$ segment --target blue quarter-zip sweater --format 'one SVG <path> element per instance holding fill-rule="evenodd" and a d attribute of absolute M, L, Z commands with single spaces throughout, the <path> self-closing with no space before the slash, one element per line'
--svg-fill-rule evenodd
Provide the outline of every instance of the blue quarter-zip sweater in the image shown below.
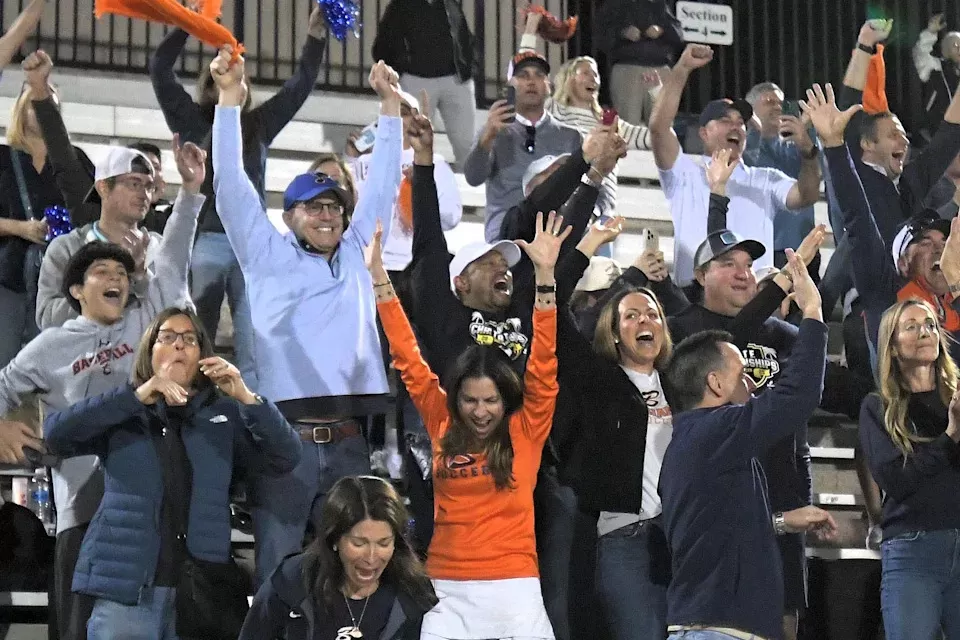
<path fill-rule="evenodd" d="M 131 386 L 125 385 L 107 393 L 86 399 L 66 410 L 48 415 L 43 426 L 48 449 L 59 456 L 99 455 L 104 471 L 104 497 L 85 535 L 74 572 L 73 591 L 129 605 L 137 604 L 141 588 L 153 584 L 160 547 L 160 520 L 163 491 L 162 471 L 150 429 L 149 408 L 140 402 Z M 297 466 L 302 450 L 299 438 L 273 404 L 245 405 L 209 390 L 196 395 L 187 405 L 188 418 L 181 435 L 193 470 L 186 544 L 193 557 L 213 562 L 227 562 L 230 552 L 229 487 L 235 463 L 252 474 L 283 475 Z M 164 421 L 163 404 L 153 408 Z"/>
<path fill-rule="evenodd" d="M 820 402 L 825 369 L 827 326 L 817 320 L 803 319 L 790 362 L 776 386 L 744 404 L 691 410 L 673 416 L 673 438 L 665 453 L 659 483 L 665 529 L 672 556 L 672 577 L 668 590 L 668 625 L 701 625 L 733 628 L 767 638 L 782 638 L 783 582 L 781 562 L 770 512 L 766 480 L 759 459 L 777 443 L 804 426 Z"/>
<path fill-rule="evenodd" d="M 218 214 L 244 274 L 254 328 L 257 371 L 261 393 L 277 402 L 313 397 L 382 394 L 388 390 L 377 330 L 375 301 L 371 278 L 364 262 L 364 249 L 371 240 L 379 217 L 386 238 L 401 177 L 401 118 L 380 116 L 368 177 L 350 223 L 331 262 L 320 256 L 303 250 L 292 233 L 280 234 L 269 220 L 243 166 L 239 107 L 216 107 L 213 134 L 214 187 Z"/>

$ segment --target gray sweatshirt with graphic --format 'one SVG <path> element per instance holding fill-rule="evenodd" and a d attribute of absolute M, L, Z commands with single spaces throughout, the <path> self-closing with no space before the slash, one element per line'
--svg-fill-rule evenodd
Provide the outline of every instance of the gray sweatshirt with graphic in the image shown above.
<path fill-rule="evenodd" d="M 13 360 L 0 371 L 0 416 L 20 405 L 22 398 L 31 392 L 40 395 L 43 414 L 63 410 L 83 399 L 103 393 L 130 381 L 135 361 L 135 352 L 143 333 L 156 314 L 167 307 L 189 305 L 188 274 L 198 215 L 205 199 L 202 195 L 192 195 L 180 190 L 154 261 L 155 275 L 147 279 L 146 292 L 128 305 L 123 317 L 113 325 L 101 325 L 83 316 L 68 320 L 61 326 L 47 329 L 23 348 Z M 53 470 L 54 490 L 58 517 L 57 532 L 85 524 L 91 520 L 100 502 L 103 490 L 103 480 L 97 456 L 82 456 L 61 461 Z"/>

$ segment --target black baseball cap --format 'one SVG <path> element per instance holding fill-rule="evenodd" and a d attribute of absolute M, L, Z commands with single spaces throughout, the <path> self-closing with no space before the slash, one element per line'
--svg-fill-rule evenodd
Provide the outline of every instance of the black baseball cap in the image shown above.
<path fill-rule="evenodd" d="M 749 103 L 744 100 L 738 99 L 719 99 L 712 101 L 706 105 L 701 114 L 699 120 L 700 127 L 706 126 L 710 122 L 725 117 L 731 109 L 738 111 L 746 124 L 753 117 L 753 109 Z"/>
<path fill-rule="evenodd" d="M 705 240 L 698 247 L 694 255 L 694 268 L 699 269 L 715 258 L 734 249 L 740 249 L 746 251 L 754 261 L 764 255 L 766 250 L 762 243 L 754 240 L 745 239 L 734 232 L 726 229 L 722 229 L 709 234 Z"/>

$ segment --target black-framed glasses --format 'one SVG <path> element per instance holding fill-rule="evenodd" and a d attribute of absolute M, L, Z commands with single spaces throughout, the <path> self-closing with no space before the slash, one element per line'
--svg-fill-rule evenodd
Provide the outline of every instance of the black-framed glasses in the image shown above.
<path fill-rule="evenodd" d="M 525 126 L 526 135 L 525 140 L 524 147 L 527 153 L 533 154 L 535 151 L 535 146 L 536 126 Z"/>
<path fill-rule="evenodd" d="M 340 215 L 344 212 L 344 208 L 341 204 L 334 202 L 312 200 L 310 201 L 297 203 L 307 215 L 318 215 L 322 213 L 326 213 L 332 215 Z"/>

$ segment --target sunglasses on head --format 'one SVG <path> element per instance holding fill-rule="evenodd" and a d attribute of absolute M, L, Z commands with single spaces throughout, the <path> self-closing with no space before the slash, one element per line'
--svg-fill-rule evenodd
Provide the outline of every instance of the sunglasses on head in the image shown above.
<path fill-rule="evenodd" d="M 525 140 L 524 147 L 527 153 L 533 154 L 535 151 L 535 146 L 536 126 L 525 126 L 526 135 Z"/>

